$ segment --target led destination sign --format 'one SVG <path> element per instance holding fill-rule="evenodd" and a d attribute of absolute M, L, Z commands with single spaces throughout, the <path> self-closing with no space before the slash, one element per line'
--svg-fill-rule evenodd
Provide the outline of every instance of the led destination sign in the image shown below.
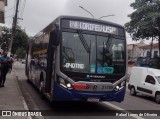
<path fill-rule="evenodd" d="M 117 34 L 117 29 L 114 27 L 103 25 L 90 23 L 84 22 L 74 21 L 70 21 L 69 27 L 74 29 L 78 29 L 87 30 L 101 32 L 108 33 Z"/>
<path fill-rule="evenodd" d="M 123 36 L 123 37 L 125 36 L 125 32 L 124 27 L 117 24 L 118 25 L 111 23 L 105 22 L 101 22 L 97 20 L 97 23 L 95 19 L 95 21 L 89 20 L 91 21 L 86 21 L 82 19 L 83 20 L 79 19 L 81 20 L 73 20 L 63 19 L 61 23 L 61 27 L 67 29 L 72 29 L 92 31 L 104 33 L 115 34 L 113 35 Z"/>

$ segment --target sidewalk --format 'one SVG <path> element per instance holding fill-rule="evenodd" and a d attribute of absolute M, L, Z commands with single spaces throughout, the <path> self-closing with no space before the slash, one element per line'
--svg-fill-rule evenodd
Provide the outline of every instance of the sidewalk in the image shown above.
<path fill-rule="evenodd" d="M 7 74 L 5 85 L 5 87 L 1 87 L 0 89 L 0 115 L 2 115 L 2 112 L 1 111 L 6 110 L 19 110 L 24 111 L 22 110 L 27 110 L 27 107 L 23 97 L 20 89 L 18 83 L 16 73 L 14 69 L 13 70 L 12 72 Z M 3 116 L 5 117 L 0 116 L 0 119 L 11 119 L 9 118 L 16 119 L 28 119 L 28 117 L 22 117 L 14 116 L 16 117 L 11 117 Z"/>

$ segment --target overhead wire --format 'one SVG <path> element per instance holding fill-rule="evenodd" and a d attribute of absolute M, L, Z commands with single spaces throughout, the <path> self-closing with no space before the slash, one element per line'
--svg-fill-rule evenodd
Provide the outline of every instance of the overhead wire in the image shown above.
<path fill-rule="evenodd" d="M 22 6 L 23 0 L 19 0 L 18 13 L 19 18 L 20 16 L 20 14 Z"/>
<path fill-rule="evenodd" d="M 3 18 L 7 19 L 8 25 L 10 25 L 13 20 L 14 13 L 15 9 L 15 0 L 12 2 L 10 2 L 14 4 L 9 6 L 13 6 L 9 8 L 4 11 L 5 13 L 5 17 Z"/>
<path fill-rule="evenodd" d="M 4 18 L 8 18 L 13 17 L 13 15 L 11 16 L 7 16 Z"/>
<path fill-rule="evenodd" d="M 12 19 L 11 19 L 8 25 L 10 25 L 12 23 Z"/>
<path fill-rule="evenodd" d="M 15 14 L 16 6 L 16 0 L 14 0 L 14 9 L 12 13 L 13 14 L 13 18 L 12 18 L 10 23 L 9 21 L 9 26 L 12 22 L 13 25 L 13 19 Z"/>
<path fill-rule="evenodd" d="M 23 16 L 21 15 L 23 15 L 26 4 L 26 0 L 24 0 L 22 4 L 20 15 L 21 19 Z"/>
<path fill-rule="evenodd" d="M 23 15 L 25 7 L 26 7 L 26 0 L 24 2 L 22 14 Z"/>
<path fill-rule="evenodd" d="M 20 18 L 21 18 L 20 16 L 21 6 L 23 5 L 21 5 L 23 2 L 23 0 L 19 0 L 18 11 L 17 15 L 17 19 Z M 19 23 L 18 19 L 17 21 L 17 25 Z"/>
<path fill-rule="evenodd" d="M 16 9 L 16 0 L 14 0 L 14 9 L 13 14 L 16 14 L 14 12 Z"/>
<path fill-rule="evenodd" d="M 19 0 L 20 4 L 19 5 L 19 9 L 18 12 L 19 10 L 18 14 L 19 18 L 22 18 L 26 4 L 26 0 Z M 12 14 L 14 15 L 9 15 L 4 18 L 8 18 L 12 17 L 11 20 L 12 21 L 8 24 L 12 24 L 10 23 L 13 22 L 13 18 L 15 14 L 16 6 L 16 1 L 18 0 L 14 0 L 14 7 L 8 9 L 4 12 L 8 12 L 7 13 L 12 10 L 13 11 Z"/>
<path fill-rule="evenodd" d="M 7 12 L 15 8 L 13 7 L 4 11 Z"/>

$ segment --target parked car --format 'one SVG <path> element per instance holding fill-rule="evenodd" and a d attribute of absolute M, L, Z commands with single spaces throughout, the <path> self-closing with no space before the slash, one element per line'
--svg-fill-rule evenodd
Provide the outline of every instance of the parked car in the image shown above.
<path fill-rule="evenodd" d="M 160 70 L 151 68 L 143 67 L 132 67 L 131 74 L 129 79 L 128 88 L 130 90 L 130 94 L 134 96 L 135 95 L 138 93 L 144 94 L 145 95 L 150 96 L 155 98 L 155 102 L 160 103 Z"/>

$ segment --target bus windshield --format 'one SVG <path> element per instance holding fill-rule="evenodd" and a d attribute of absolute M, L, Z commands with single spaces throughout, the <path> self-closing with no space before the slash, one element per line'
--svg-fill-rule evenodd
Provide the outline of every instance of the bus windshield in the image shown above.
<path fill-rule="evenodd" d="M 125 74 L 125 64 L 126 52 L 124 46 L 125 48 L 125 40 L 123 39 L 114 38 L 112 35 L 102 36 L 95 34 L 87 34 L 80 32 L 77 31 L 77 33 L 67 32 L 62 32 L 62 37 L 61 56 L 61 69 L 64 71 L 76 72 L 83 73 L 105 74 Z"/>

